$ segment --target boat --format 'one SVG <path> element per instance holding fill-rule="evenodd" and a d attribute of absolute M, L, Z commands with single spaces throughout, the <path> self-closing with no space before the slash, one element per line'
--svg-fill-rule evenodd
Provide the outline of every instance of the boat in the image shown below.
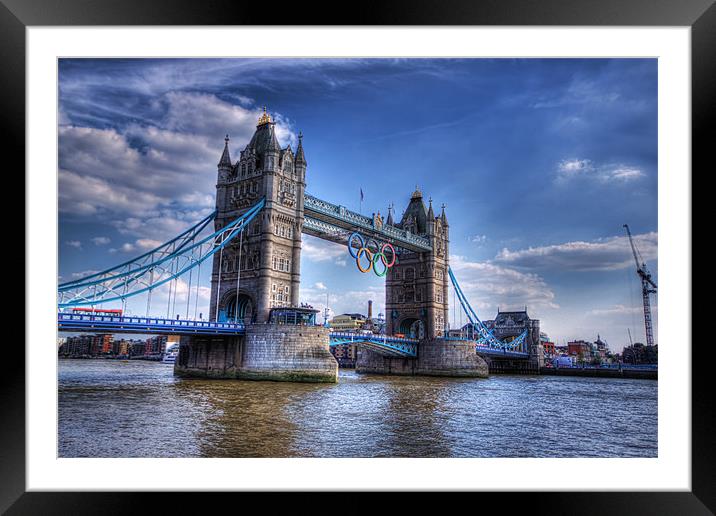
<path fill-rule="evenodd" d="M 178 353 L 178 348 L 168 349 L 165 353 L 162 359 L 162 363 L 171 363 L 171 364 L 175 363 Z"/>

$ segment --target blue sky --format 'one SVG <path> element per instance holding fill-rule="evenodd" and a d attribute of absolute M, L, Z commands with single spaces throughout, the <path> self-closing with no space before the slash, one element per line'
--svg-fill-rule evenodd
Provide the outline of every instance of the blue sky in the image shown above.
<path fill-rule="evenodd" d="M 622 224 L 628 223 L 657 282 L 657 61 L 653 59 L 211 59 L 203 60 L 61 59 L 59 69 L 59 268 L 60 282 L 123 261 L 182 231 L 213 209 L 216 167 L 227 132 L 234 159 L 250 138 L 264 104 L 276 119 L 280 143 L 296 145 L 298 132 L 303 131 L 309 193 L 358 211 L 360 188 L 364 191 L 363 213 L 387 212 L 388 203 L 394 203 L 399 217 L 416 185 L 439 207 L 444 202 L 450 226 L 451 266 L 481 318 L 490 320 L 498 309 L 527 307 L 530 315 L 541 320 L 543 330 L 559 343 L 576 338 L 595 339 L 598 332 L 618 352 L 627 341 L 627 327 L 638 340 L 644 341 L 640 289 Z M 341 246 L 304 236 L 301 299 L 321 309 L 327 301 L 334 313 L 365 311 L 368 298 L 380 309 L 385 305 L 382 279 L 359 273 Z M 208 282 L 200 292 L 200 311 L 208 306 Z M 142 314 L 144 303 L 129 306 Z"/>

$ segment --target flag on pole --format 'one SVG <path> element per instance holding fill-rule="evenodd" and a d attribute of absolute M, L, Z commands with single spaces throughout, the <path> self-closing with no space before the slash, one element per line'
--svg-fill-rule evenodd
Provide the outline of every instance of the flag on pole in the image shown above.
<path fill-rule="evenodd" d="M 360 191 L 360 200 L 363 201 L 364 197 L 363 191 L 361 186 Z"/>

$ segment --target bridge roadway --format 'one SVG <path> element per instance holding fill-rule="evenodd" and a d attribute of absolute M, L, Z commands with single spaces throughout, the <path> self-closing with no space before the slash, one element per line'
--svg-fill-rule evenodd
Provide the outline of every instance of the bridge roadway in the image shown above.
<path fill-rule="evenodd" d="M 57 326 L 59 331 L 74 332 L 135 333 L 169 335 L 244 335 L 246 331 L 245 325 L 241 323 L 183 320 L 152 317 L 78 314 L 58 312 Z M 361 344 L 386 356 L 417 357 L 419 340 L 392 336 L 360 334 L 348 332 L 330 332 L 330 347 L 345 344 Z M 486 346 L 476 345 L 476 353 L 496 358 L 528 359 L 529 353 L 496 349 Z"/>
<path fill-rule="evenodd" d="M 341 205 L 337 205 L 305 193 L 304 198 L 304 219 L 303 232 L 311 235 L 345 245 L 347 241 L 347 236 L 354 231 L 358 231 L 365 236 L 383 242 L 392 243 L 398 253 L 402 249 L 414 252 L 429 252 L 432 248 L 429 238 L 413 234 L 397 227 L 384 224 L 377 226 L 372 218 L 354 212 Z"/>

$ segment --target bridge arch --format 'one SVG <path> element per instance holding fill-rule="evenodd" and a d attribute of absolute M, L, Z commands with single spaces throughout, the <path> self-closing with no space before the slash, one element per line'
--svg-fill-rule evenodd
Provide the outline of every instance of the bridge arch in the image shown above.
<path fill-rule="evenodd" d="M 256 304 L 252 296 L 248 293 L 240 290 L 238 297 L 238 320 L 247 323 L 255 322 L 257 310 Z M 236 288 L 227 292 L 223 297 L 220 304 L 219 319 L 223 319 L 227 321 L 237 321 L 237 301 Z"/>
<path fill-rule="evenodd" d="M 421 319 L 413 317 L 408 317 L 401 320 L 398 325 L 399 333 L 403 334 L 407 337 L 412 338 L 421 339 L 425 338 L 425 323 Z"/>

